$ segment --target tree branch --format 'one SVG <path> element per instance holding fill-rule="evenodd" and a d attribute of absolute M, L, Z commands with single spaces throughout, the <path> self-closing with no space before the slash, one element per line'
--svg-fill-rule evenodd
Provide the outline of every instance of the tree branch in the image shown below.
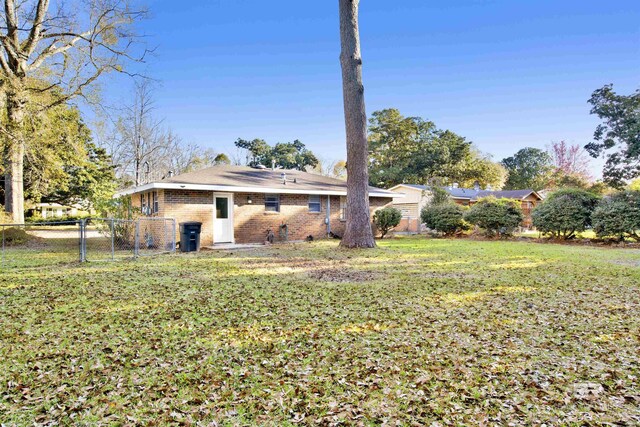
<path fill-rule="evenodd" d="M 33 20 L 34 23 L 28 36 L 24 44 L 24 48 L 23 49 L 26 57 L 28 58 L 33 52 L 38 42 L 42 32 L 43 24 L 44 19 L 49 6 L 49 0 L 38 0 L 37 9 L 35 17 Z"/>

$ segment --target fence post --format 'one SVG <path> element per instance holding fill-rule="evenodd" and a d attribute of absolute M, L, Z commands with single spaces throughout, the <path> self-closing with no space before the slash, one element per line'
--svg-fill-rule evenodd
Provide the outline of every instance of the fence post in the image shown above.
<path fill-rule="evenodd" d="M 139 218 L 138 220 L 134 220 L 135 222 L 135 227 L 134 248 L 134 256 L 136 259 L 139 255 L 140 237 L 140 229 Z"/>
<path fill-rule="evenodd" d="M 82 218 L 79 222 L 80 234 L 79 248 L 79 252 L 80 262 L 86 262 L 86 220 Z"/>
<path fill-rule="evenodd" d="M 115 258 L 115 247 L 114 228 L 114 221 L 116 221 L 112 218 L 111 220 L 110 218 L 110 224 L 111 244 L 111 250 L 112 260 L 116 259 Z"/>

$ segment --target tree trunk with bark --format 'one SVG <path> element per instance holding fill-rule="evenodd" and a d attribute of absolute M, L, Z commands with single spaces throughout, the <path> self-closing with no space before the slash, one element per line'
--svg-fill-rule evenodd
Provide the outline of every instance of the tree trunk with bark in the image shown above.
<path fill-rule="evenodd" d="M 23 175 L 24 171 L 25 143 L 23 130 L 25 109 L 25 102 L 19 91 L 9 90 L 6 95 L 6 103 L 8 122 L 8 130 L 11 136 L 7 138 L 7 153 L 5 177 L 5 208 L 6 212 L 11 214 L 13 223 L 24 223 L 24 184 Z"/>
<path fill-rule="evenodd" d="M 376 246 L 371 227 L 368 188 L 368 152 L 367 129 L 364 96 L 364 87 L 362 81 L 362 62 L 360 48 L 358 25 L 358 6 L 359 0 L 339 0 L 341 51 L 340 59 L 342 72 L 347 151 L 347 191 L 346 230 L 341 242 L 341 247 L 356 248 L 372 248 Z"/>

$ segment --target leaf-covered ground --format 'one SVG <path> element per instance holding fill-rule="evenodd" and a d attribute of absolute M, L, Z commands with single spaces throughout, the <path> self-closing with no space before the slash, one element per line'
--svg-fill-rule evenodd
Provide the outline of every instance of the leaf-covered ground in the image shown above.
<path fill-rule="evenodd" d="M 332 242 L 291 245 L 232 253 L 218 252 L 169 256 L 125 262 L 5 270 L 0 273 L 0 422 L 9 425 L 461 425 L 640 425 L 640 255 L 639 251 L 513 242 L 407 239 L 383 241 L 375 251 L 342 251 Z"/>

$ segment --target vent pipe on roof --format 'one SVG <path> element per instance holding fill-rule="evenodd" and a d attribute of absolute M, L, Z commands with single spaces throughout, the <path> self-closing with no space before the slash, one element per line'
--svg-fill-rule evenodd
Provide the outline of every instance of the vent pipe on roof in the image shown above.
<path fill-rule="evenodd" d="M 457 183 L 453 183 L 452 188 L 457 188 L 455 189 L 459 188 L 459 184 Z"/>
<path fill-rule="evenodd" d="M 476 180 L 474 183 L 474 190 L 476 191 L 480 191 L 480 185 L 479 181 Z"/>
<path fill-rule="evenodd" d="M 275 171 L 276 166 L 276 162 L 275 159 L 272 159 L 272 166 L 271 166 L 273 171 Z"/>

